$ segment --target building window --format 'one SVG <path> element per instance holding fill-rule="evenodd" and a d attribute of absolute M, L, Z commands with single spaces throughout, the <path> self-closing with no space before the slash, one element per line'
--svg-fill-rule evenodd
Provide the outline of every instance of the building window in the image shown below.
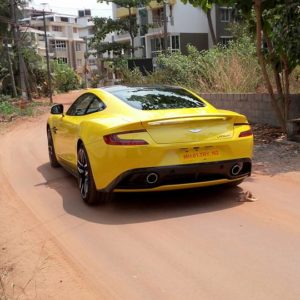
<path fill-rule="evenodd" d="M 222 36 L 221 35 L 220 40 L 221 45 L 226 46 L 227 46 L 230 41 L 234 39 L 233 38 L 232 36 Z"/>
<path fill-rule="evenodd" d="M 232 8 L 230 7 L 221 7 L 220 10 L 220 18 L 221 22 L 231 22 L 232 18 Z"/>
<path fill-rule="evenodd" d="M 51 40 L 50 43 L 50 47 L 53 49 L 55 49 L 55 51 L 66 51 L 66 41 L 61 41 Z"/>
<path fill-rule="evenodd" d="M 62 27 L 60 26 L 52 26 L 52 30 L 56 32 L 62 32 Z"/>
<path fill-rule="evenodd" d="M 152 25 L 155 29 L 156 28 L 162 27 L 163 23 L 162 21 L 163 19 L 163 8 L 159 8 L 157 9 L 153 9 L 152 12 Z"/>
<path fill-rule="evenodd" d="M 95 65 L 96 63 L 96 59 L 94 58 L 89 58 L 88 61 L 89 65 Z"/>
<path fill-rule="evenodd" d="M 151 47 L 152 57 L 156 57 L 161 53 L 163 52 L 164 48 L 164 38 L 153 38 L 155 39 L 151 39 Z M 168 36 L 168 50 L 172 52 L 175 52 L 180 50 L 180 42 L 179 35 Z"/>
<path fill-rule="evenodd" d="M 82 66 L 82 59 L 77 59 L 77 66 L 80 67 Z"/>
<path fill-rule="evenodd" d="M 68 59 L 65 57 L 59 57 L 58 59 L 57 57 L 57 62 L 60 64 L 67 64 L 68 63 Z"/>
<path fill-rule="evenodd" d="M 73 27 L 73 33 L 77 33 L 78 31 L 78 29 L 77 28 Z"/>
<path fill-rule="evenodd" d="M 38 40 L 41 41 L 45 41 L 44 35 L 40 35 L 39 33 L 38 38 Z"/>
<path fill-rule="evenodd" d="M 173 35 L 175 36 L 171 36 L 171 49 L 172 51 L 176 50 L 174 51 L 180 50 L 179 37 L 179 35 Z"/>
<path fill-rule="evenodd" d="M 95 31 L 94 32 L 94 28 L 89 28 L 88 31 L 88 35 L 93 35 Z"/>
<path fill-rule="evenodd" d="M 145 9 L 141 9 L 139 10 L 140 24 L 140 36 L 143 36 L 148 33 L 148 24 L 149 26 L 148 17 L 148 11 L 145 7 Z"/>
<path fill-rule="evenodd" d="M 80 17 L 84 17 L 84 10 L 79 10 L 78 13 L 79 18 Z"/>
<path fill-rule="evenodd" d="M 81 51 L 81 43 L 77 42 L 76 43 L 76 51 Z"/>
<path fill-rule="evenodd" d="M 65 17 L 61 17 L 61 22 L 69 22 L 69 18 Z"/>
<path fill-rule="evenodd" d="M 66 41 L 56 41 L 56 49 L 59 51 L 66 51 Z"/>
<path fill-rule="evenodd" d="M 91 16 L 91 10 L 89 9 L 85 9 L 84 12 L 85 16 Z"/>
<path fill-rule="evenodd" d="M 46 21 L 47 20 L 51 22 L 52 22 L 54 21 L 54 17 L 46 17 Z"/>
<path fill-rule="evenodd" d="M 161 52 L 162 54 L 162 52 L 164 48 L 164 39 L 162 38 L 153 38 L 155 39 L 151 39 L 151 49 L 152 57 L 157 57 Z"/>

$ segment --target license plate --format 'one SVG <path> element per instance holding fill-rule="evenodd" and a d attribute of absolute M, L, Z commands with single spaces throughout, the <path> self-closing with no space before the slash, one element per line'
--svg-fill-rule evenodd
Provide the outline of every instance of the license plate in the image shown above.
<path fill-rule="evenodd" d="M 181 155 L 181 160 L 186 161 L 203 161 L 208 160 L 219 157 L 221 154 L 219 150 L 219 149 L 214 148 L 202 149 L 198 148 L 196 149 L 183 149 L 181 152 L 180 157 Z"/>

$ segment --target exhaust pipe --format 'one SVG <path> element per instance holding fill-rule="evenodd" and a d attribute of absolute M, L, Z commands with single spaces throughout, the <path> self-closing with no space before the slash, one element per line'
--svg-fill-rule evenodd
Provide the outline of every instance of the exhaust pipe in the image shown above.
<path fill-rule="evenodd" d="M 233 166 L 230 171 L 231 175 L 236 176 L 239 174 L 243 167 L 243 163 L 238 163 L 234 165 Z"/>
<path fill-rule="evenodd" d="M 146 178 L 146 182 L 149 184 L 151 184 L 151 185 L 156 183 L 158 180 L 158 174 L 156 173 L 149 173 Z"/>

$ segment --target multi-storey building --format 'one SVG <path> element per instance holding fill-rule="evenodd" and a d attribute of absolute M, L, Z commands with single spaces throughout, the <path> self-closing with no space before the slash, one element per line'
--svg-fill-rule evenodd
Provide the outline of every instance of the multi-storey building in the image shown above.
<path fill-rule="evenodd" d="M 96 57 L 88 47 L 90 39 L 94 36 L 94 24 L 92 20 L 91 11 L 90 9 L 86 9 L 82 10 L 79 10 L 78 13 L 77 19 L 77 23 L 80 27 L 79 28 L 79 37 L 83 39 L 85 42 L 86 56 L 85 60 L 86 59 L 85 63 L 88 69 L 88 70 L 85 71 L 96 70 L 97 68 L 97 61 Z"/>
<path fill-rule="evenodd" d="M 188 44 L 194 45 L 197 49 L 202 50 L 207 49 L 212 46 L 212 40 L 209 29 L 206 14 L 200 8 L 196 8 L 189 4 L 184 4 L 179 0 L 167 0 L 167 21 L 168 49 L 171 51 L 180 51 L 184 54 L 186 53 Z M 140 30 L 139 34 L 135 39 L 135 44 L 138 48 L 135 54 L 137 56 L 150 58 L 155 57 L 164 49 L 164 33 L 163 4 L 155 1 L 151 1 L 148 7 L 140 7 L 131 10 L 131 14 L 136 16 L 137 22 L 140 26 Z M 212 16 L 213 24 L 217 37 L 218 42 L 222 43 L 226 43 L 231 37 L 226 28 L 231 19 L 231 9 L 227 7 L 222 7 L 214 6 L 212 10 Z M 129 16 L 129 11 L 125 8 L 113 4 L 113 18 L 125 18 Z M 129 33 L 125 33 L 115 34 L 115 41 L 120 42 L 130 42 Z"/>
<path fill-rule="evenodd" d="M 79 72 L 83 72 L 85 58 L 84 56 L 86 47 L 84 39 L 80 37 L 79 32 L 81 27 L 77 22 L 77 18 L 76 16 L 47 12 L 45 17 L 46 23 L 46 28 L 50 58 L 55 59 L 60 62 L 66 63 Z M 45 42 L 44 37 L 42 34 L 44 27 L 42 11 L 39 12 L 35 10 L 33 14 L 22 20 L 22 25 L 26 24 L 29 28 L 28 30 L 35 34 L 35 39 L 37 43 L 36 49 L 40 55 L 45 56 Z"/>

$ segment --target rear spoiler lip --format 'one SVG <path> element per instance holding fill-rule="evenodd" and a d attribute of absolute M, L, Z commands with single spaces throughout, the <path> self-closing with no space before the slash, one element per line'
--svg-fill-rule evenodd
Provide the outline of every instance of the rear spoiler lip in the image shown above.
<path fill-rule="evenodd" d="M 232 117 L 236 117 L 233 115 L 227 114 L 229 115 L 221 114 L 214 114 L 212 115 L 192 115 L 171 117 L 153 120 L 147 121 L 142 121 L 142 124 L 147 124 L 151 126 L 165 125 L 170 124 L 175 124 L 184 123 L 189 121 L 193 121 L 194 119 L 205 120 L 225 120 Z"/>

